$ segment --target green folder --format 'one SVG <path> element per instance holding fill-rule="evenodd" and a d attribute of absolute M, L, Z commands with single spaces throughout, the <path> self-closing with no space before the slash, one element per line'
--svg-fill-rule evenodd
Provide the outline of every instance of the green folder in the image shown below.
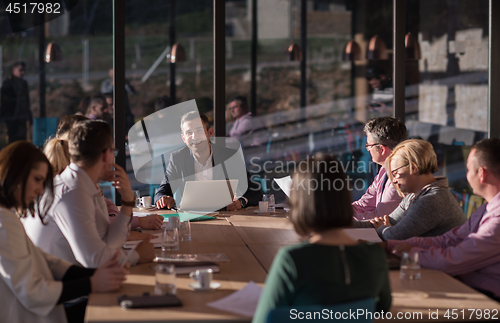
<path fill-rule="evenodd" d="M 186 213 L 177 213 L 165 214 L 161 214 L 164 218 L 168 218 L 173 216 L 178 217 L 179 217 L 181 222 L 184 222 L 188 220 L 193 221 L 199 221 L 216 219 L 216 217 L 214 216 L 210 216 L 197 214 L 185 212 Z"/>

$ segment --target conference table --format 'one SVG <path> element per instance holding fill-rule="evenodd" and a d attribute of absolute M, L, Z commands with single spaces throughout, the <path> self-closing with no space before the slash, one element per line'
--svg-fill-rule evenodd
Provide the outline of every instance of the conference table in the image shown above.
<path fill-rule="evenodd" d="M 229 258 L 229 262 L 219 262 L 220 273 L 214 273 L 213 280 L 222 284 L 219 289 L 208 291 L 195 291 L 188 285 L 193 282 L 188 275 L 177 275 L 177 296 L 184 303 L 182 307 L 138 309 L 124 309 L 119 306 L 117 299 L 119 295 L 139 296 L 145 293 L 153 294 L 155 281 L 154 263 L 141 264 L 130 268 L 130 273 L 119 291 L 111 293 L 92 293 L 89 298 L 84 322 L 250 322 L 251 318 L 208 307 L 206 303 L 223 298 L 243 288 L 248 282 L 252 281 L 263 287 L 274 257 L 281 247 L 296 243 L 301 239 L 295 232 L 284 211 L 280 210 L 272 214 L 259 215 L 254 213 L 255 207 L 242 210 L 230 212 L 220 212 L 215 220 L 191 222 L 192 242 L 180 242 L 180 250 L 168 252 L 176 254 L 190 254 L 223 253 Z M 376 317 L 376 322 L 393 321 L 418 322 L 485 321 L 488 312 L 491 319 L 496 311 L 497 321 L 500 316 L 500 304 L 444 273 L 422 268 L 420 280 L 400 280 L 398 270 L 390 270 L 390 277 L 393 300 L 391 311 L 382 317 Z M 161 254 L 161 249 L 157 249 L 157 255 Z M 158 213 L 167 213 L 170 211 L 159 211 Z"/>

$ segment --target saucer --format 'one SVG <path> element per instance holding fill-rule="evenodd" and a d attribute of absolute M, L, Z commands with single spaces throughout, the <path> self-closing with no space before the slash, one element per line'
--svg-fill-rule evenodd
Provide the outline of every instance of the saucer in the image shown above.
<path fill-rule="evenodd" d="M 262 212 L 259 210 L 255 210 L 252 212 L 260 214 L 272 213 L 271 212 L 267 211 Z"/>
<path fill-rule="evenodd" d="M 200 288 L 200 286 L 198 282 L 192 283 L 189 286 L 195 290 L 196 291 L 207 291 L 217 289 L 220 287 L 221 287 L 221 283 L 212 281 L 210 284 L 210 288 L 203 288 L 205 289 Z"/>

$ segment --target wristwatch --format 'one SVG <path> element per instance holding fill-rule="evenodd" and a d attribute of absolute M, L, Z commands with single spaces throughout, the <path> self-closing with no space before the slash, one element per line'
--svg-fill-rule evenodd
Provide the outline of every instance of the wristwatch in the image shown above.
<path fill-rule="evenodd" d="M 239 198 L 239 200 L 241 204 L 242 208 L 246 208 L 247 207 L 247 203 L 246 199 L 242 198 Z"/>
<path fill-rule="evenodd" d="M 125 206 L 134 208 L 136 206 L 136 202 L 135 200 L 131 201 L 128 201 L 122 200 L 121 203 L 122 206 Z"/>

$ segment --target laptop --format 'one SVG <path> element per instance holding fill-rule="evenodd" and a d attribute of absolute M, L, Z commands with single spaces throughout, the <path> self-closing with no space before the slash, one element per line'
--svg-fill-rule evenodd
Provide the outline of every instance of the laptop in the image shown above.
<path fill-rule="evenodd" d="M 183 195 L 179 210 L 183 212 L 194 211 L 205 213 L 209 213 L 223 208 L 231 203 L 238 184 L 238 179 L 232 179 L 230 180 L 219 180 L 197 181 L 187 181 L 185 184 Z"/>

